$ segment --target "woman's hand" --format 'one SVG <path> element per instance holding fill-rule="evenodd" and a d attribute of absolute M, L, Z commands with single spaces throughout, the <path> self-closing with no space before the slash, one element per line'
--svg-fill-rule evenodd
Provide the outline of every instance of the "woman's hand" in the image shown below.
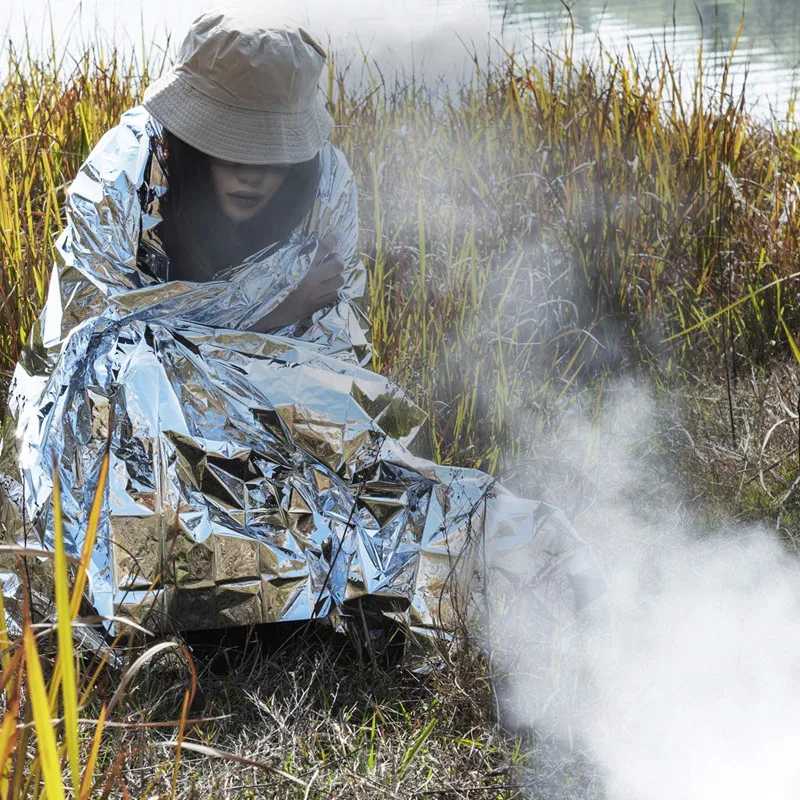
<path fill-rule="evenodd" d="M 308 272 L 292 294 L 281 304 L 249 329 L 261 332 L 265 332 L 288 325 L 310 316 L 316 311 L 329 305 L 338 298 L 338 291 L 344 283 L 343 273 L 344 265 L 337 251 L 339 239 L 338 233 L 332 231 L 325 235 L 320 241 L 314 258 Z"/>

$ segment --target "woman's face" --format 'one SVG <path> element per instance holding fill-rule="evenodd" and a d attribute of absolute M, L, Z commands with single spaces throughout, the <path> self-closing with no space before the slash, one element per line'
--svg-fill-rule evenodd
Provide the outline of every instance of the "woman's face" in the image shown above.
<path fill-rule="evenodd" d="M 210 163 L 211 179 L 216 197 L 223 214 L 234 224 L 244 223 L 255 217 L 269 202 L 283 183 L 291 165 L 246 165 L 212 158 Z"/>

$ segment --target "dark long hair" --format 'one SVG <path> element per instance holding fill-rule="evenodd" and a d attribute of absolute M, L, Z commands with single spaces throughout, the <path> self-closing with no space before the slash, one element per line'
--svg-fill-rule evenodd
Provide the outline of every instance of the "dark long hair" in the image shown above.
<path fill-rule="evenodd" d="M 166 168 L 168 189 L 161 203 L 161 239 L 170 263 L 169 280 L 210 281 L 220 269 L 240 263 L 248 256 L 271 244 L 286 240 L 313 205 L 319 181 L 319 155 L 308 161 L 292 165 L 279 189 L 262 211 L 253 219 L 236 226 L 223 215 L 212 186 L 210 168 L 210 158 L 165 129 L 162 141 Z"/>

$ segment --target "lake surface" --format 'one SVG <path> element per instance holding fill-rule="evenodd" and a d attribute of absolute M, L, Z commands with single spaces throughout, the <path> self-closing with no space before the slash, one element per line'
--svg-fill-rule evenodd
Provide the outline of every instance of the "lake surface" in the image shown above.
<path fill-rule="evenodd" d="M 549 42 L 560 43 L 574 31 L 575 53 L 597 53 L 600 47 L 612 52 L 630 52 L 645 63 L 656 48 L 691 73 L 702 47 L 712 86 L 730 50 L 744 14 L 743 30 L 732 69 L 739 86 L 746 76 L 749 103 L 760 115 L 785 115 L 791 97 L 800 82 L 800 0 L 599 0 L 568 0 L 572 19 L 559 0 L 302 0 L 271 0 L 271 5 L 296 11 L 301 6 L 313 29 L 326 36 L 342 60 L 364 50 L 388 78 L 395 72 L 420 74 L 455 81 L 472 71 L 471 52 L 483 58 L 505 46 L 530 54 Z M 201 0 L 93 0 L 86 2 L 52 0 L 3 0 L 0 16 L 0 40 L 23 41 L 26 25 L 36 48 L 47 48 L 52 33 L 60 52 L 70 55 L 81 51 L 81 41 L 99 39 L 130 51 L 141 52 L 143 41 L 172 52 L 187 26 L 207 4 Z M 172 51 L 167 46 L 169 31 L 172 35 Z"/>

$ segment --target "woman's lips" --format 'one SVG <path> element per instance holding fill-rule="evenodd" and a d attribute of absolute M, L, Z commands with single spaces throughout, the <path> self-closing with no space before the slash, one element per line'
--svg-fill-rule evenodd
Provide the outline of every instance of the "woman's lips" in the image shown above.
<path fill-rule="evenodd" d="M 259 204 L 263 199 L 264 195 L 259 193 L 241 192 L 229 193 L 228 196 L 234 205 L 241 208 L 252 208 Z"/>

